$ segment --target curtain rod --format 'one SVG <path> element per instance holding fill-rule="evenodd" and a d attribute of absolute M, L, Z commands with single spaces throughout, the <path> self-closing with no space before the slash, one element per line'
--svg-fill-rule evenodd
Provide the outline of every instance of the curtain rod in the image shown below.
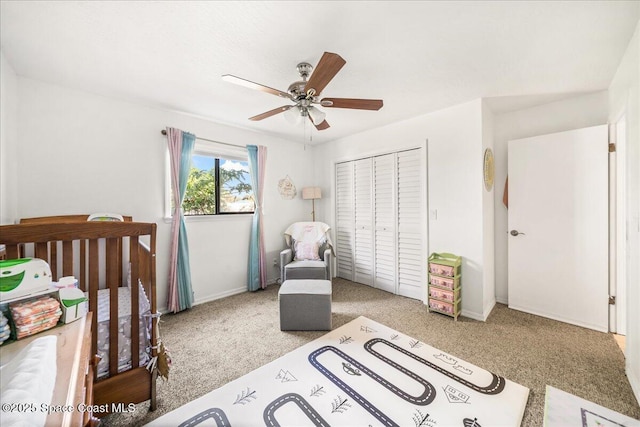
<path fill-rule="evenodd" d="M 244 148 L 246 148 L 246 146 L 245 146 L 217 141 L 209 139 L 198 137 L 196 135 L 196 139 L 199 140 L 215 143 L 230 146 Z M 161 134 L 165 135 L 166 136 L 167 135 L 167 131 L 163 129 L 162 131 L 161 129 Z"/>

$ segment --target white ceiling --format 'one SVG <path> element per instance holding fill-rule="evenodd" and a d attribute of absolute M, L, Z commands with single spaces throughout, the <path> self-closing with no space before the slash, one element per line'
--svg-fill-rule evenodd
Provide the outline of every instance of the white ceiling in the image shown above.
<path fill-rule="evenodd" d="M 304 137 L 305 128 L 289 124 L 281 114 L 255 123 L 247 118 L 289 103 L 282 98 L 221 81 L 221 74 L 231 74 L 285 91 L 291 82 L 299 80 L 295 65 L 303 61 L 316 65 L 324 51 L 338 53 L 348 62 L 322 93 L 323 97 L 369 98 L 384 99 L 384 106 L 379 112 L 324 108 L 331 128 L 320 132 L 308 126 L 305 134 L 313 133 L 313 143 L 324 142 L 482 97 L 493 98 L 491 105 L 500 110 L 549 101 L 574 94 L 607 89 L 640 17 L 640 1 L 603 1 L 534 2 L 524 1 L 473 2 L 329 1 L 240 1 L 66 2 L 2 1 L 0 5 L 0 40 L 2 51 L 18 75 L 121 99 L 198 115 L 212 120 L 299 141 Z"/>

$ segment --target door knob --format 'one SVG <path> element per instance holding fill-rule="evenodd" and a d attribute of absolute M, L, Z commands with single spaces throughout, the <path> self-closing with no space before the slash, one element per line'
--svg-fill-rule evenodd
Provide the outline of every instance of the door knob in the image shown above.
<path fill-rule="evenodd" d="M 520 232 L 516 230 L 511 230 L 510 233 L 512 236 L 525 235 L 525 233 Z"/>

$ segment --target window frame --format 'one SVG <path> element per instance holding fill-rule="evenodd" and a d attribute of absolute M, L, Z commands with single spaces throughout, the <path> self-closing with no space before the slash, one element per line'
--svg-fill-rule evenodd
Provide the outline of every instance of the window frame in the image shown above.
<path fill-rule="evenodd" d="M 214 158 L 215 182 L 215 201 L 216 211 L 218 211 L 220 204 L 221 189 L 220 180 L 220 159 L 233 161 L 248 162 L 248 153 L 245 147 L 226 146 L 219 144 L 198 140 L 196 140 L 192 156 L 197 155 L 212 157 Z M 170 155 L 167 147 L 166 153 L 165 196 L 165 219 L 171 220 L 174 215 L 171 208 L 172 200 L 172 195 L 170 165 Z M 254 209 L 249 212 L 217 212 L 213 214 L 193 215 L 184 215 L 185 220 L 202 220 L 225 217 L 252 217 L 255 212 L 255 200 L 254 203 Z"/>

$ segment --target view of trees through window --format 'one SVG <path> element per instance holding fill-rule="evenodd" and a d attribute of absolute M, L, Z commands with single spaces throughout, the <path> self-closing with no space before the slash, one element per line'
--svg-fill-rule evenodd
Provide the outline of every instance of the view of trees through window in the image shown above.
<path fill-rule="evenodd" d="M 250 213 L 254 211 L 253 190 L 252 192 L 249 170 L 247 161 L 231 160 L 204 154 L 193 154 L 192 159 L 192 166 L 188 180 L 186 192 L 182 206 L 185 215 L 212 215 L 230 213 Z"/>

